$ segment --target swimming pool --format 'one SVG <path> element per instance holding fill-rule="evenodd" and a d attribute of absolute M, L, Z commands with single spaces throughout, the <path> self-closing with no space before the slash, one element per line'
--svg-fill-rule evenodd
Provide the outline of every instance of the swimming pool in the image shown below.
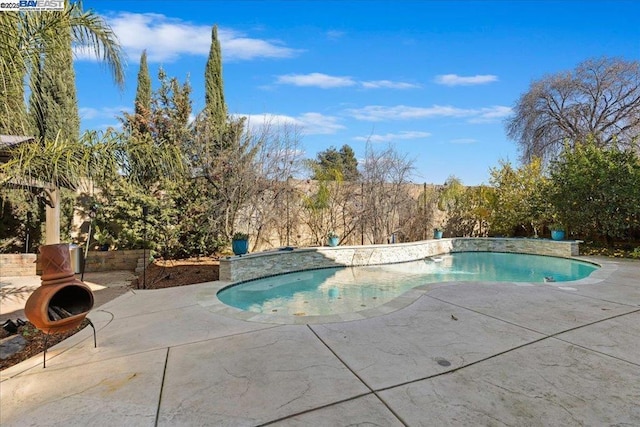
<path fill-rule="evenodd" d="M 355 267 L 337 267 L 291 273 L 249 281 L 222 289 L 217 296 L 225 304 L 250 312 L 303 316 L 341 314 L 373 308 L 390 301 L 417 286 L 430 283 L 461 281 L 531 282 L 536 283 L 573 281 L 586 277 L 599 267 L 589 263 L 570 259 L 536 255 L 484 252 L 461 252 L 427 258 L 423 260 L 395 264 Z"/>

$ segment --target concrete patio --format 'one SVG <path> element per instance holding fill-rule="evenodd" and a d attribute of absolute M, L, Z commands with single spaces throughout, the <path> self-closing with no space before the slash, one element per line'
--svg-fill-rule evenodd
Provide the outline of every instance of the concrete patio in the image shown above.
<path fill-rule="evenodd" d="M 602 265 L 601 269 L 578 282 L 534 284 L 520 283 L 450 283 L 420 286 L 385 306 L 352 315 L 309 319 L 252 314 L 221 305 L 214 293 L 226 283 L 216 282 L 160 290 L 130 291 L 92 311 L 89 316 L 97 328 L 98 348 L 94 348 L 90 327 L 48 351 L 46 369 L 42 368 L 42 354 L 0 373 L 0 422 L 3 426 L 46 425 L 136 426 L 211 425 L 247 426 L 268 425 L 316 426 L 376 425 L 387 426 L 505 425 L 520 426 L 565 426 L 640 425 L 640 261 L 587 258 Z"/>

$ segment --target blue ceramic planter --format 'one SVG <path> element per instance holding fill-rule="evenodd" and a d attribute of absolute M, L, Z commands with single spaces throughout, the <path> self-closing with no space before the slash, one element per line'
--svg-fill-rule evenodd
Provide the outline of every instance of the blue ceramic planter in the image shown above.
<path fill-rule="evenodd" d="M 434 231 L 434 238 L 437 239 L 441 239 L 443 236 L 443 231 Z"/>
<path fill-rule="evenodd" d="M 337 246 L 339 242 L 339 238 L 337 237 L 330 237 L 329 236 L 328 241 L 329 246 L 333 247 Z"/>
<path fill-rule="evenodd" d="M 242 255 L 248 253 L 248 240 L 232 240 L 232 249 L 234 254 L 237 255 Z"/>
<path fill-rule="evenodd" d="M 565 236 L 565 232 L 562 230 L 551 230 L 551 236 L 552 240 L 557 240 L 555 241 L 562 240 L 563 240 Z"/>

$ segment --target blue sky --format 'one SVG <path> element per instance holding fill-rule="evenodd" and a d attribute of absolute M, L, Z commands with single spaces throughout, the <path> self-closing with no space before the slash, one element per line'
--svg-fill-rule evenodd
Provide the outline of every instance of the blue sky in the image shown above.
<path fill-rule="evenodd" d="M 106 69 L 90 58 L 78 55 L 76 65 L 79 104 L 83 129 L 100 129 L 117 124 L 116 115 L 132 110 L 140 53 L 146 48 L 155 89 L 158 68 L 162 66 L 169 76 L 192 83 L 194 112 L 201 110 L 204 104 L 204 69 L 210 45 L 211 27 L 217 23 L 221 42 L 226 100 L 230 113 L 252 117 L 253 122 L 271 116 L 299 127 L 303 133 L 301 144 L 307 158 L 315 158 L 319 151 L 348 144 L 361 159 L 367 140 L 383 150 L 389 144 L 415 162 L 415 182 L 442 183 L 453 174 L 466 184 L 475 185 L 489 182 L 489 170 L 503 160 L 518 161 L 516 143 L 507 139 L 503 123 L 520 95 L 528 90 L 530 83 L 552 73 L 572 70 L 585 59 L 608 56 L 640 61 L 640 2 L 632 1 L 299 1 L 84 1 L 84 7 L 102 14 L 115 31 L 127 55 L 127 78 L 125 90 L 118 91 Z"/>

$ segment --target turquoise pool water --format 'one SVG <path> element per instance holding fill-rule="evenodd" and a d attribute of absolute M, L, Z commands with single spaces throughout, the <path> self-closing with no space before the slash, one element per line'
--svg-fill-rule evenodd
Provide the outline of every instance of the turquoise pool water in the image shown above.
<path fill-rule="evenodd" d="M 396 298 L 411 289 L 422 284 L 455 281 L 532 282 L 536 283 L 573 281 L 586 277 L 599 267 L 589 263 L 568 259 L 533 255 L 481 252 L 464 252 L 433 257 L 423 260 L 404 263 L 358 267 L 340 267 L 298 272 L 250 281 L 223 289 L 217 295 L 223 303 L 247 311 L 286 315 L 325 315 L 347 313 L 376 307 Z"/>

